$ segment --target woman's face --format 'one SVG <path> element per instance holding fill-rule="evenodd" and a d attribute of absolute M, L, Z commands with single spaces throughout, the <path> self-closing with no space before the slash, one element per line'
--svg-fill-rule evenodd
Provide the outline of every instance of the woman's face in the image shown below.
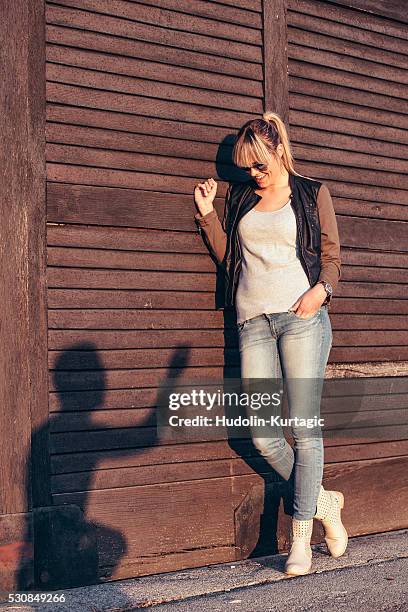
<path fill-rule="evenodd" d="M 254 179 L 260 188 L 266 188 L 275 185 L 280 182 L 282 176 L 287 176 L 287 171 L 282 163 L 279 163 L 283 153 L 283 145 L 280 143 L 277 148 L 278 159 L 272 158 L 272 159 L 265 169 L 260 169 L 255 167 L 251 167 L 250 172 L 251 177 Z M 257 159 L 252 162 L 257 164 Z"/>

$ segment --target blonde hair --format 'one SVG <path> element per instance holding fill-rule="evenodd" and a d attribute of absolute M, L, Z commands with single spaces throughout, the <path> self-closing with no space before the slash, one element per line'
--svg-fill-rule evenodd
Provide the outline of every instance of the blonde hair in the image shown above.
<path fill-rule="evenodd" d="M 301 176 L 294 168 L 294 163 L 287 131 L 284 123 L 279 115 L 270 111 L 263 113 L 262 118 L 250 120 L 243 125 L 239 130 L 232 154 L 234 164 L 238 166 L 249 167 L 254 161 L 269 164 L 273 158 L 284 165 L 286 169 L 289 173 Z M 282 143 L 284 151 L 281 159 L 276 151 L 277 145 Z"/>

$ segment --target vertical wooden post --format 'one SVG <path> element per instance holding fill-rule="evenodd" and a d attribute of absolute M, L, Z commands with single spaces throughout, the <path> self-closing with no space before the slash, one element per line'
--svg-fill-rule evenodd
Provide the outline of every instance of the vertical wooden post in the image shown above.
<path fill-rule="evenodd" d="M 2 438 L 0 448 L 0 516 L 29 512 L 34 505 L 45 505 L 49 502 L 48 491 L 48 383 L 47 354 L 46 275 L 46 186 L 45 163 L 45 27 L 44 0 L 3 0 L 1 10 L 2 85 L 0 91 L 1 106 L 0 117 L 1 126 L 0 163 L 1 175 L 0 272 L 1 276 L 0 375 L 1 400 L 0 405 L 0 429 Z M 4 530 L 0 529 L 1 544 L 6 544 Z"/>
<path fill-rule="evenodd" d="M 263 53 L 264 75 L 264 111 L 269 110 L 278 113 L 288 128 L 289 124 L 288 78 L 287 35 L 286 0 L 263 0 Z"/>

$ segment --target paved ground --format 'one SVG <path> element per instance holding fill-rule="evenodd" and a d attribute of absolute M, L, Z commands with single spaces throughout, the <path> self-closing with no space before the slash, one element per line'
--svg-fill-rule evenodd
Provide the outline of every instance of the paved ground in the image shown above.
<path fill-rule="evenodd" d="M 153 608 L 159 612 L 166 612 L 172 610 L 179 612 L 194 612 L 204 610 L 215 612 L 235 611 L 268 612 L 276 611 L 281 612 L 334 612 L 355 610 L 356 612 L 393 611 L 405 612 L 408 608 L 407 588 L 408 568 L 408 558 L 388 561 L 378 564 L 368 564 L 361 566 L 330 571 L 275 583 L 236 589 L 231 592 L 190 598 L 181 602 L 159 605 Z"/>
<path fill-rule="evenodd" d="M 65 603 L 38 604 L 0 605 L 0 612 L 16 610 L 23 612 L 34 610 L 46 612 L 119 612 L 139 610 L 150 608 L 159 612 L 174 610 L 193 612 L 199 610 L 261 612 L 276 611 L 319 611 L 329 612 L 340 609 L 358 612 L 375 611 L 400 612 L 408 610 L 407 582 L 408 572 L 408 529 L 380 534 L 350 539 L 347 553 L 339 559 L 334 559 L 328 555 L 325 545 L 313 546 L 313 570 L 309 575 L 302 577 L 288 577 L 283 572 L 286 555 L 277 555 L 224 564 L 212 565 L 195 569 L 166 573 L 91 586 L 64 590 Z"/>

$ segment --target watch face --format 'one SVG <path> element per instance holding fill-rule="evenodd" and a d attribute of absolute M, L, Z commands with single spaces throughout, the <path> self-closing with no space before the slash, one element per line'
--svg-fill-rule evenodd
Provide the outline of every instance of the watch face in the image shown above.
<path fill-rule="evenodd" d="M 321 281 L 321 284 L 323 284 L 323 286 L 326 292 L 327 293 L 331 295 L 332 295 L 333 291 L 332 287 L 329 283 L 325 281 Z"/>

